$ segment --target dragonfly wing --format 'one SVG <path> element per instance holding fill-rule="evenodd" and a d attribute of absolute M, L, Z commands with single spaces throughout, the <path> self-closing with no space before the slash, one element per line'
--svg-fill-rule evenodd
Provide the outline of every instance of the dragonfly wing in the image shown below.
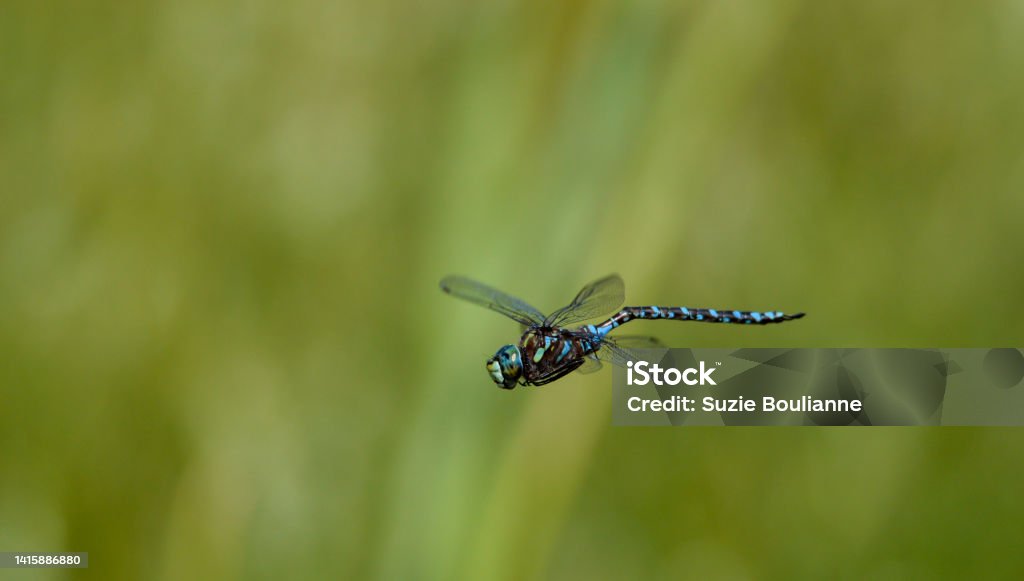
<path fill-rule="evenodd" d="M 572 302 L 568 305 L 554 312 L 543 321 L 546 326 L 560 327 L 605 315 L 619 308 L 624 303 L 624 282 L 618 274 L 613 274 L 592 282 L 583 287 Z"/>
<path fill-rule="evenodd" d="M 667 350 L 658 340 L 652 337 L 632 336 L 615 337 L 606 337 L 601 340 L 601 347 L 597 353 L 598 357 L 615 365 L 626 367 L 629 361 L 635 361 L 647 359 L 636 350 L 645 349 L 661 349 L 663 354 L 658 356 L 659 361 Z"/>
<path fill-rule="evenodd" d="M 544 315 L 537 309 L 525 302 L 484 284 L 465 277 L 452 275 L 446 277 L 440 281 L 440 288 L 445 292 L 457 297 L 500 313 L 527 327 L 543 324 Z"/>
<path fill-rule="evenodd" d="M 584 364 L 580 366 L 577 370 L 579 373 L 586 374 L 594 373 L 602 368 L 601 362 L 594 356 L 586 356 Z"/>
<path fill-rule="evenodd" d="M 627 348 L 620 347 L 609 341 L 603 341 L 601 347 L 597 352 L 598 358 L 617 366 L 626 367 L 629 361 L 636 361 L 642 358 L 635 355 L 632 351 Z"/>
<path fill-rule="evenodd" d="M 646 336 L 620 335 L 613 337 L 605 337 L 602 341 L 606 343 L 611 342 L 620 347 L 631 349 L 661 349 L 665 348 L 664 344 L 658 339 L 654 337 Z"/>

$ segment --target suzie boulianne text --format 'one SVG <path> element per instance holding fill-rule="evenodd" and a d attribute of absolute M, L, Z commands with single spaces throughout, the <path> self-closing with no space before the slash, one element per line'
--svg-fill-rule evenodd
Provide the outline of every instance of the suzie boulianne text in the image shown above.
<path fill-rule="evenodd" d="M 703 397 L 700 401 L 700 410 L 705 412 L 859 412 L 863 408 L 860 399 L 818 399 L 806 395 L 796 399 L 783 399 L 767 396 L 761 398 L 760 407 L 757 400 L 742 396 L 730 398 Z M 682 383 L 688 386 L 718 385 L 711 376 L 717 367 L 707 367 L 704 361 L 699 362 L 699 367 L 681 370 L 673 368 L 662 368 L 656 363 L 652 365 L 646 361 L 630 361 L 627 365 L 627 386 L 677 386 Z M 627 403 L 628 410 L 635 412 L 691 412 L 697 410 L 697 399 L 678 395 L 663 399 L 647 399 L 637 396 L 628 397 Z"/>

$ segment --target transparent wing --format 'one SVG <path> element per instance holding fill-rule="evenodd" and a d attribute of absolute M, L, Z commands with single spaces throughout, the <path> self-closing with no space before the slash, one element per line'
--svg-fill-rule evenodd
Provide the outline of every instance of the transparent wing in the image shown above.
<path fill-rule="evenodd" d="M 636 350 L 643 349 L 661 349 L 663 354 L 658 356 L 659 361 L 666 349 L 658 340 L 652 337 L 636 336 L 623 336 L 614 338 L 608 337 L 601 339 L 601 347 L 596 353 L 598 358 L 616 365 L 625 367 L 629 361 L 635 361 L 645 359 Z"/>
<path fill-rule="evenodd" d="M 537 309 L 525 302 L 484 284 L 465 277 L 452 275 L 446 277 L 440 281 L 440 287 L 444 292 L 473 303 L 480 305 L 504 315 L 527 327 L 538 325 L 544 323 L 544 315 Z"/>
<path fill-rule="evenodd" d="M 573 301 L 568 305 L 554 312 L 544 320 L 544 325 L 560 327 L 595 318 L 609 313 L 619 308 L 624 303 L 624 284 L 620 276 L 616 273 L 592 282 L 581 289 Z"/>
<path fill-rule="evenodd" d="M 623 336 L 605 337 L 602 341 L 607 344 L 609 342 L 613 343 L 618 346 L 629 349 L 661 349 L 665 348 L 664 344 L 657 338 L 649 336 L 621 335 Z"/>
<path fill-rule="evenodd" d="M 584 358 L 585 360 L 584 364 L 579 367 L 577 371 L 582 374 L 589 374 L 598 371 L 602 368 L 602 364 L 594 355 L 589 355 Z"/>
<path fill-rule="evenodd" d="M 577 370 L 581 373 L 586 374 L 596 372 L 602 368 L 601 360 L 607 361 L 615 365 L 626 367 L 629 360 L 635 361 L 641 358 L 635 349 L 665 349 L 664 345 L 656 338 L 643 336 L 623 336 L 614 338 L 607 337 L 598 340 L 602 346 L 597 352 L 585 357 L 585 363 Z M 586 334 L 593 340 L 594 335 Z"/>
<path fill-rule="evenodd" d="M 629 348 L 620 347 L 612 341 L 604 340 L 601 347 L 596 354 L 599 359 L 622 367 L 626 367 L 629 361 L 636 361 L 642 359 Z"/>

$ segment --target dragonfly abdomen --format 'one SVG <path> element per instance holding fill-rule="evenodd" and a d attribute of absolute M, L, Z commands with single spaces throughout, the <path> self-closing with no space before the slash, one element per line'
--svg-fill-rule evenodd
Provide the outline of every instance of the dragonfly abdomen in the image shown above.
<path fill-rule="evenodd" d="M 646 307 L 625 307 L 607 320 L 598 325 L 593 325 L 593 332 L 603 335 L 609 332 L 613 329 L 634 319 L 662 319 L 718 323 L 739 324 L 755 324 L 762 325 L 782 322 L 802 318 L 804 313 L 787 314 L 780 311 L 745 311 L 726 309 L 715 309 L 675 307 L 644 306 Z"/>

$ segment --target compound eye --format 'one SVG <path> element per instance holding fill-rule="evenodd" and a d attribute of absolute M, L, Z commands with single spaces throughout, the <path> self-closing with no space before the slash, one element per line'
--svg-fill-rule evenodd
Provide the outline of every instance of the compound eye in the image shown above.
<path fill-rule="evenodd" d="M 504 385 L 505 380 L 499 362 L 496 360 L 492 359 L 487 362 L 487 369 L 489 374 L 494 382 L 500 385 Z"/>
<path fill-rule="evenodd" d="M 498 373 L 491 371 L 492 378 L 503 387 L 507 389 L 513 389 L 523 372 L 521 358 L 518 349 L 515 345 L 507 345 L 499 349 L 492 360 L 498 364 Z M 502 380 L 497 379 L 499 372 Z"/>

